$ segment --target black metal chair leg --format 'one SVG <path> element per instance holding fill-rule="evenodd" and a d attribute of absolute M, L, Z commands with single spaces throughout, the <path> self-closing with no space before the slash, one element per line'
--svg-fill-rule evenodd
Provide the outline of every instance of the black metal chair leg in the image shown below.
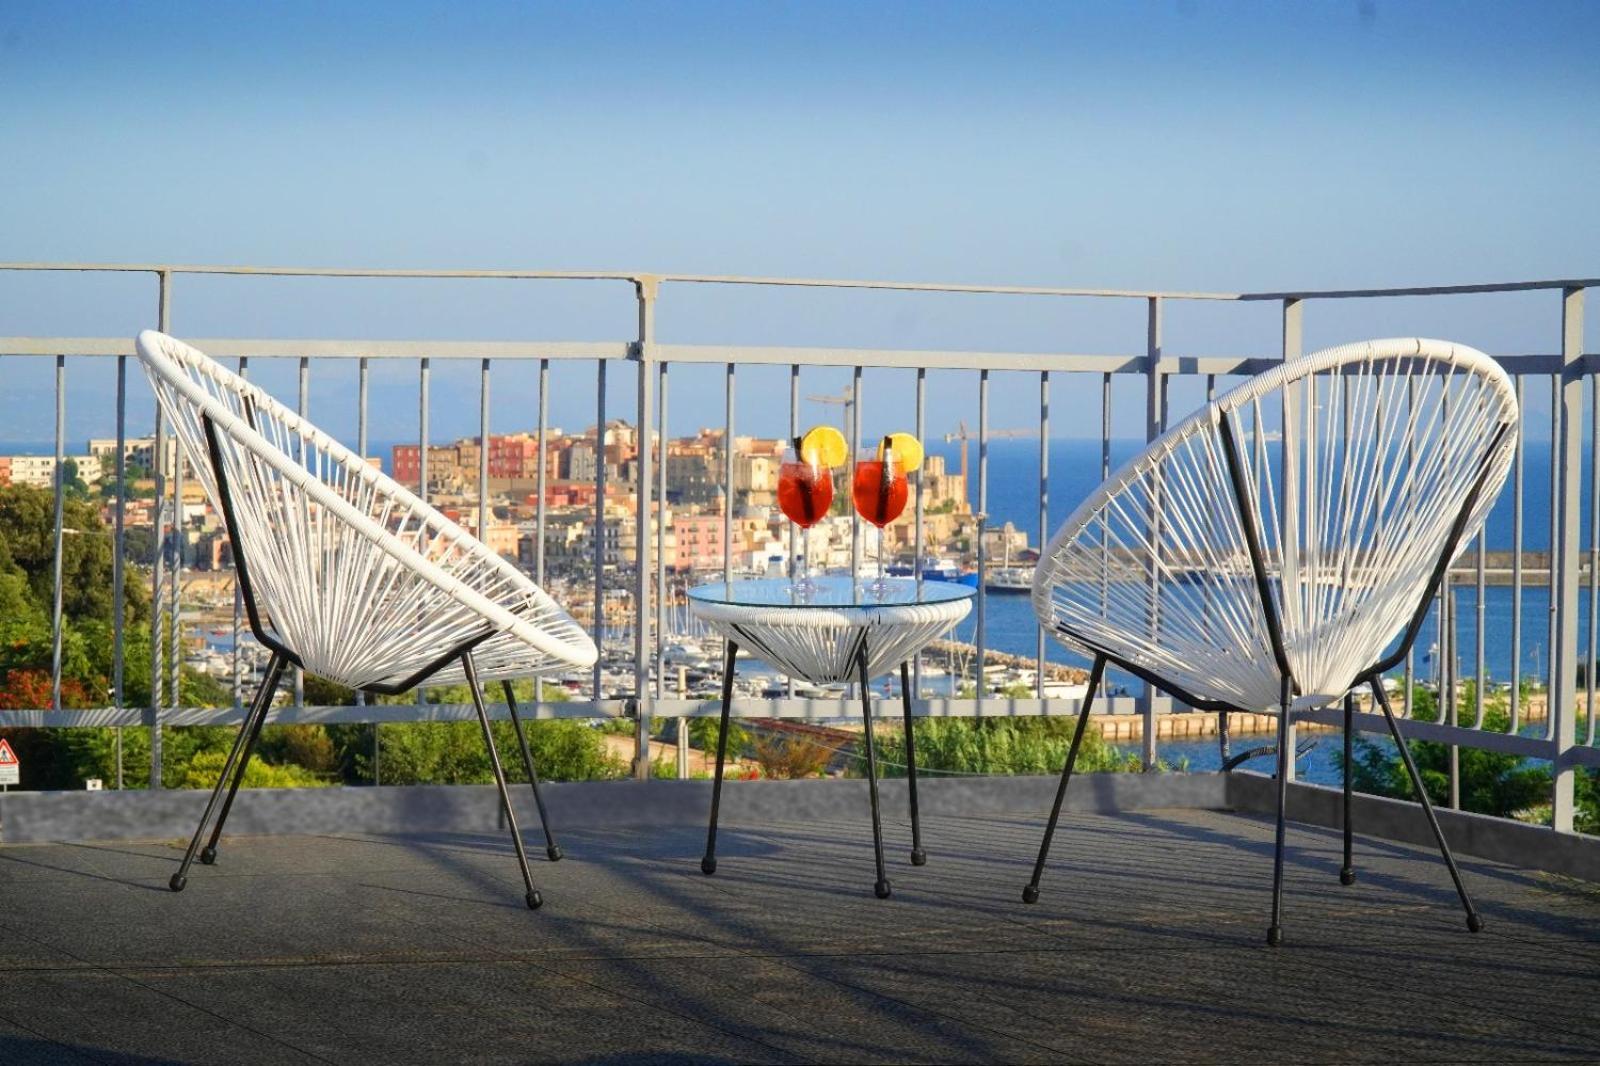
<path fill-rule="evenodd" d="M 916 866 L 925 865 L 927 861 L 921 838 L 917 786 L 917 778 L 912 711 L 912 698 L 909 663 L 901 662 L 901 683 L 905 742 L 907 757 L 909 800 L 912 834 L 911 863 Z"/>
<path fill-rule="evenodd" d="M 1471 899 L 1443 833 L 1412 756 L 1402 737 L 1380 679 L 1375 676 L 1370 680 L 1374 695 L 1383 711 L 1392 737 L 1402 759 L 1467 915 L 1467 926 L 1471 932 L 1480 932 L 1484 924 Z"/>
<path fill-rule="evenodd" d="M 253 704 L 251 710 L 254 720 L 238 766 L 234 774 L 208 843 L 199 853 L 199 861 L 205 865 L 214 865 L 219 842 L 237 792 L 243 781 L 269 712 L 272 699 L 281 676 L 281 670 L 279 676 L 272 679 L 270 688 L 264 685 Z"/>
<path fill-rule="evenodd" d="M 1293 755 L 1290 749 L 1289 734 L 1292 694 L 1290 678 L 1283 679 L 1278 730 L 1277 798 L 1277 813 L 1271 922 L 1267 935 L 1268 945 L 1277 946 L 1282 942 L 1281 918 L 1283 862 L 1285 839 L 1285 825 L 1289 766 Z"/>
<path fill-rule="evenodd" d="M 736 642 L 727 641 L 723 677 L 722 703 L 710 816 L 706 848 L 701 864 L 702 872 L 706 875 L 714 874 L 717 867 L 715 852 L 721 791 L 722 787 L 737 648 Z"/>
<path fill-rule="evenodd" d="M 466 651 L 461 657 L 465 677 L 471 691 L 474 704 L 483 733 L 492 768 L 525 885 L 525 903 L 531 910 L 542 906 L 542 894 L 535 888 L 509 793 L 503 768 L 496 745 L 478 677 L 470 651 Z"/>
<path fill-rule="evenodd" d="M 886 875 L 876 768 L 875 743 L 871 713 L 871 699 L 866 648 L 863 641 L 858 657 L 864 729 L 864 744 L 867 756 L 867 769 L 877 878 L 874 889 L 876 896 L 881 899 L 888 898 L 891 893 L 891 885 Z"/>
<path fill-rule="evenodd" d="M 518 741 L 525 770 L 531 785 L 547 844 L 547 855 L 550 861 L 559 861 L 564 855 L 554 839 L 547 810 L 542 796 L 529 745 L 522 725 L 510 680 L 503 680 L 502 685 L 508 708 Z M 536 677 L 534 685 L 540 684 Z"/>
<path fill-rule="evenodd" d="M 201 839 L 216 810 L 224 788 L 233 779 L 233 772 L 245 747 L 254 733 L 257 715 L 264 716 L 265 705 L 270 703 L 270 694 L 275 688 L 284 664 L 282 655 L 275 654 L 270 661 L 262 684 L 253 700 L 231 750 L 178 870 L 169 880 L 169 888 L 174 892 L 181 892 L 186 884 L 188 872 L 199 849 Z"/>
<path fill-rule="evenodd" d="M 1343 863 L 1340 873 L 1340 880 L 1343 885 L 1352 885 L 1355 879 L 1352 856 L 1353 844 L 1352 787 L 1354 693 L 1347 693 L 1344 701 L 1343 734 Z"/>
<path fill-rule="evenodd" d="M 1074 765 L 1095 698 L 1102 680 L 1106 661 L 1103 656 L 1097 656 L 1093 662 L 1087 691 L 1079 712 L 1078 720 L 1071 743 L 1055 799 L 1040 848 L 1031 880 L 1022 893 L 1023 902 L 1031 904 L 1037 902 L 1039 895 L 1039 886 Z"/>

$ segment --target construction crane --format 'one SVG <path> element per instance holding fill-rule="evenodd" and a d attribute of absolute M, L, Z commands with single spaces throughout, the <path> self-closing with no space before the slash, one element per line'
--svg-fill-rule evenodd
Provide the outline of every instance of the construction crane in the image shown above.
<path fill-rule="evenodd" d="M 839 406 L 843 409 L 843 423 L 842 430 L 848 439 L 852 428 L 851 423 L 854 404 L 854 395 L 847 389 L 839 394 L 825 395 L 806 395 L 806 401 Z"/>
<path fill-rule="evenodd" d="M 955 433 L 946 433 L 942 439 L 948 444 L 959 440 L 961 445 L 960 460 L 960 470 L 964 485 L 971 487 L 968 478 L 968 441 L 977 439 L 977 434 L 969 431 L 967 424 L 961 420 Z M 986 431 L 986 437 L 990 439 L 1008 439 L 1021 438 L 1036 435 L 1038 430 L 1016 429 L 991 429 Z"/>

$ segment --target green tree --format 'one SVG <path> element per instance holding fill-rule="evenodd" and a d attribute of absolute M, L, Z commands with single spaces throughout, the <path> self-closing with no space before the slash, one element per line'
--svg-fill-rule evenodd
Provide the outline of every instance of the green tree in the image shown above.
<path fill-rule="evenodd" d="M 1490 815 L 1548 821 L 1552 777 L 1548 765 L 1516 755 L 1460 745 L 1457 750 L 1458 782 L 1462 809 Z M 1415 798 L 1411 782 L 1397 751 L 1390 746 L 1358 736 L 1353 745 L 1352 785 L 1358 791 L 1410 800 Z M 1410 740 L 1406 741 L 1432 803 L 1443 805 L 1449 800 L 1449 746 L 1437 742 Z M 1600 832 L 1600 774 L 1586 769 L 1578 773 L 1576 821 L 1582 831 Z M 1510 725 L 1508 700 L 1504 694 L 1485 695 L 1484 732 L 1508 733 Z M 1433 723 L 1442 719 L 1435 693 L 1419 685 L 1412 687 L 1413 719 Z M 1468 681 L 1457 702 L 1457 725 L 1470 726 L 1476 717 L 1476 683 Z"/>
<path fill-rule="evenodd" d="M 69 498 L 78 500 L 87 501 L 90 497 L 89 487 L 82 478 L 76 461 L 70 458 L 63 461 L 62 482 L 64 494 Z"/>
<path fill-rule="evenodd" d="M 381 772 L 384 784 L 480 784 L 494 781 L 480 726 L 476 721 L 389 724 L 383 728 L 380 741 Z M 565 719 L 524 723 L 535 768 L 542 780 L 586 780 L 620 778 L 627 772 L 626 764 L 606 751 L 600 731 L 580 722 Z M 493 722 L 492 726 L 508 780 L 526 782 L 514 730 L 509 722 Z M 359 754 L 356 761 L 361 772 L 370 779 L 370 758 Z"/>
<path fill-rule="evenodd" d="M 96 505 L 87 500 L 69 498 L 64 501 L 64 528 L 75 531 L 62 539 L 63 616 L 71 621 L 94 620 L 110 622 L 112 614 L 112 539 L 102 522 Z M 42 605 L 52 604 L 55 560 L 53 497 L 48 490 L 15 485 L 0 488 L 0 534 L 12 565 L 26 577 L 34 603 Z M 130 570 L 124 574 L 125 617 L 129 625 L 137 625 L 148 616 L 148 595 L 140 578 Z"/>

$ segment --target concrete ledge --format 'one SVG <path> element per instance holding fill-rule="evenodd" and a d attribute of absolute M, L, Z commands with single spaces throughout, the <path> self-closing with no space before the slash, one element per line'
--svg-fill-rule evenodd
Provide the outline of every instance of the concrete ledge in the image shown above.
<path fill-rule="evenodd" d="M 1453 851 L 1522 867 L 1600 881 L 1600 838 L 1556 832 L 1548 828 L 1485 815 L 1436 809 L 1443 832 Z M 1356 793 L 1351 800 L 1355 834 L 1435 847 L 1435 840 L 1418 803 Z M 1333 828 L 1343 827 L 1342 790 L 1300 783 L 1290 783 L 1287 811 L 1290 820 Z M 1227 775 L 1227 805 L 1233 808 L 1276 816 L 1276 780 L 1256 773 L 1237 772 Z"/>
<path fill-rule="evenodd" d="M 493 786 L 420 786 L 414 787 L 243 790 L 228 823 L 228 835 L 494 831 L 503 823 Z M 200 818 L 208 793 L 196 790 L 152 792 L 14 792 L 0 795 L 0 843 L 188 838 Z M 1067 810 L 1102 813 L 1153 808 L 1232 809 L 1274 815 L 1277 791 L 1271 778 L 1248 772 L 1172 774 L 1107 773 L 1076 776 L 1068 792 Z M 709 810 L 711 782 L 654 780 L 556 783 L 543 786 L 555 828 L 629 828 L 702 824 Z M 1518 866 L 1600 881 L 1600 838 L 1557 833 L 1542 827 L 1462 812 L 1439 811 L 1440 821 L 1454 850 Z M 864 818 L 868 807 L 867 785 L 860 778 L 792 781 L 728 781 L 723 792 L 722 824 L 729 825 Z M 925 778 L 918 782 L 921 810 L 931 816 L 1020 815 L 1042 819 L 1054 800 L 1055 776 Z M 1353 799 L 1357 833 L 1432 847 L 1431 835 L 1417 804 L 1359 794 Z M 1338 789 L 1295 783 L 1289 787 L 1289 817 L 1294 821 L 1334 828 L 1342 826 L 1342 796 Z M 907 816 L 906 780 L 890 779 L 879 783 L 886 819 L 903 822 Z M 537 813 L 526 785 L 512 789 L 519 821 L 536 836 Z"/>
<path fill-rule="evenodd" d="M 501 818 L 496 790 L 491 786 L 405 787 L 241 790 L 227 824 L 228 835 L 287 833 L 476 831 L 498 829 Z M 208 793 L 197 790 L 14 793 L 0 795 L 0 843 L 29 843 L 98 840 L 188 838 L 201 816 Z M 709 812 L 711 785 L 708 781 L 655 780 L 557 783 L 542 786 L 555 828 L 615 828 L 702 823 Z M 859 778 L 791 781 L 728 781 L 723 790 L 721 821 L 727 825 L 865 817 L 868 805 L 867 783 Z M 1083 774 L 1073 780 L 1066 803 L 1070 810 L 1105 812 L 1166 807 L 1221 809 L 1227 805 L 1226 779 L 1223 774 L 1115 774 Z M 1053 801 L 1056 777 L 930 777 L 919 780 L 919 804 L 927 815 L 1023 814 L 1042 817 Z M 908 794 L 904 778 L 879 783 L 886 818 L 904 820 Z M 530 789 L 525 785 L 512 789 L 520 823 L 537 834 L 537 815 Z"/>

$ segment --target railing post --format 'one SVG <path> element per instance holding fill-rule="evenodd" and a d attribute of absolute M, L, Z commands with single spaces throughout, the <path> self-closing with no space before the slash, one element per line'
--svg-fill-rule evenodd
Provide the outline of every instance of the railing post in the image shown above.
<path fill-rule="evenodd" d="M 155 418 L 152 463 L 155 483 L 154 532 L 154 550 L 150 625 L 151 629 L 151 684 L 149 697 L 148 726 L 150 730 L 150 764 L 149 789 L 162 788 L 161 690 L 163 669 L 161 605 L 165 548 L 163 520 L 166 452 L 164 419 L 158 402 Z M 170 333 L 170 309 L 171 271 L 159 271 L 158 328 L 162 333 Z"/>
<path fill-rule="evenodd" d="M 1285 402 L 1283 416 L 1285 423 L 1282 428 L 1283 448 L 1284 489 L 1279 501 L 1284 513 L 1279 518 L 1280 536 L 1283 540 L 1282 550 L 1285 555 L 1296 548 L 1290 541 L 1298 527 L 1298 522 L 1284 520 L 1294 516 L 1289 512 L 1294 506 L 1287 484 L 1291 451 L 1290 433 L 1298 433 L 1298 428 L 1289 424 L 1291 406 Z M 1282 359 L 1286 362 L 1300 357 L 1303 353 L 1303 301 L 1298 298 L 1287 298 L 1282 303 Z M 1294 781 L 1296 772 L 1297 731 L 1292 716 L 1283 735 L 1288 748 L 1288 757 L 1282 760 L 1287 780 Z M 1282 569 L 1287 563 L 1281 556 L 1278 565 Z M 1314 412 L 1305 411 L 1303 417 L 1315 417 Z"/>
<path fill-rule="evenodd" d="M 605 445 L 607 414 L 607 386 L 608 360 L 600 359 L 597 365 L 596 436 L 594 449 L 596 489 L 595 504 L 595 522 L 592 541 L 593 589 L 593 641 L 601 653 L 592 667 L 592 698 L 597 701 L 603 699 L 602 678 L 605 645 L 604 592 L 604 573 L 606 530 L 606 480 Z"/>
<path fill-rule="evenodd" d="M 1163 432 L 1166 383 L 1161 369 L 1163 304 L 1159 297 L 1151 297 L 1147 299 L 1146 440 L 1151 442 Z M 1157 762 L 1157 747 L 1154 687 L 1147 682 L 1142 685 L 1138 706 L 1142 721 L 1142 763 L 1145 772 L 1154 772 Z M 1155 513 L 1151 515 L 1152 526 L 1160 523 L 1159 502 Z M 1155 561 L 1152 559 L 1152 581 L 1155 581 Z M 1153 537 L 1151 542 L 1159 548 L 1159 537 Z M 1153 619 L 1154 624 L 1159 625 L 1159 619 Z"/>
<path fill-rule="evenodd" d="M 117 357 L 116 398 L 116 442 L 115 473 L 117 489 L 114 514 L 113 553 L 113 615 L 112 704 L 117 711 L 122 710 L 126 702 L 124 670 L 125 642 L 125 549 L 127 488 L 126 449 L 127 357 L 121 354 Z M 124 787 L 123 728 L 120 722 L 115 731 L 115 758 L 116 788 L 119 792 Z"/>
<path fill-rule="evenodd" d="M 52 637 L 51 710 L 61 710 L 63 634 L 63 560 L 65 472 L 64 438 L 66 409 L 65 390 L 65 356 L 57 354 L 55 362 L 55 402 L 53 504 L 53 560 L 51 629 Z"/>
<path fill-rule="evenodd" d="M 655 328 L 655 309 L 660 280 L 652 275 L 635 278 L 638 309 L 637 375 L 637 415 L 635 591 L 635 695 L 636 701 L 634 774 L 637 779 L 648 780 L 651 774 L 650 742 L 651 714 L 648 655 L 651 629 L 650 595 L 651 555 L 650 524 L 653 399 Z M 659 602 L 663 591 L 658 587 L 655 592 Z"/>
<path fill-rule="evenodd" d="M 1581 484 L 1582 397 L 1584 372 L 1582 352 L 1584 288 L 1570 287 L 1563 289 L 1562 318 L 1562 359 L 1558 432 L 1552 448 L 1558 452 L 1559 485 L 1557 494 L 1559 523 L 1553 533 L 1552 590 L 1559 600 L 1551 658 L 1553 685 L 1548 697 L 1553 754 L 1552 825 L 1557 832 L 1574 831 L 1574 769 L 1568 758 L 1576 739 L 1576 688 L 1579 569 L 1579 519 Z"/>
<path fill-rule="evenodd" d="M 979 371 L 978 401 L 977 513 L 975 517 L 977 586 L 975 597 L 975 620 L 974 633 L 975 655 L 975 690 L 978 712 L 982 714 L 987 691 L 986 657 L 987 653 L 986 608 L 987 560 L 985 541 L 987 529 L 988 469 L 988 418 L 989 372 L 987 368 Z"/>

